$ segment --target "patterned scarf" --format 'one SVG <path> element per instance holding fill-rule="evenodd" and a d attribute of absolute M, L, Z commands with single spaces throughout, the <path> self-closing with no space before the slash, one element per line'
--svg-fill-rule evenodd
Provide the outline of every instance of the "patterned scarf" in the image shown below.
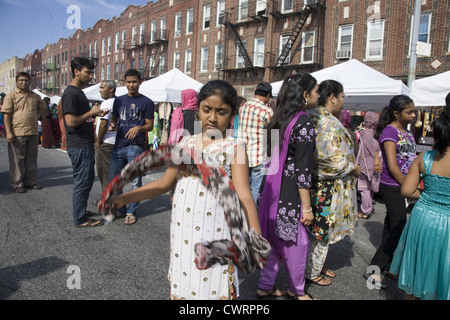
<path fill-rule="evenodd" d="M 242 271 L 248 273 L 263 268 L 269 256 L 270 250 L 270 245 L 265 239 L 248 228 L 247 220 L 232 182 L 222 167 L 216 164 L 209 156 L 194 149 L 195 148 L 182 148 L 192 159 L 195 166 L 200 173 L 204 184 L 215 197 L 218 204 L 223 207 L 226 220 L 230 230 L 231 241 L 226 239 L 195 244 L 196 265 L 199 270 L 206 269 L 217 263 L 224 264 L 234 263 Z M 122 169 L 121 173 L 112 180 L 102 194 L 99 210 L 106 221 L 111 222 L 114 218 L 115 206 L 113 202 L 123 188 L 134 179 L 153 169 L 167 165 L 174 165 L 172 158 L 172 146 L 162 145 L 156 150 L 149 150 L 144 152 Z"/>

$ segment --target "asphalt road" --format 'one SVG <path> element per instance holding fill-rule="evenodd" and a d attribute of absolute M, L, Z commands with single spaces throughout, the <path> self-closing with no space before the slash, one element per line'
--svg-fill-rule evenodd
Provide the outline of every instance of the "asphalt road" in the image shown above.
<path fill-rule="evenodd" d="M 68 154 L 57 149 L 46 149 L 39 147 L 39 174 L 37 183 L 43 186 L 43 190 L 30 190 L 23 194 L 15 194 L 9 186 L 7 143 L 4 137 L 0 140 L 0 300 L 167 300 L 169 293 L 168 281 L 170 204 L 168 194 L 155 199 L 142 202 L 137 212 L 138 222 L 134 225 L 125 225 L 122 219 L 101 227 L 80 229 L 73 226 L 72 215 L 72 170 Z M 403 293 L 398 290 L 394 280 L 386 280 L 390 288 L 386 290 L 370 289 L 362 276 L 380 241 L 385 211 L 384 203 L 377 201 L 375 205 L 375 213 L 370 220 L 360 220 L 356 231 L 350 240 L 344 240 L 331 246 L 326 264 L 337 276 L 330 287 L 306 286 L 309 293 L 322 300 L 392 300 L 403 299 Z M 259 272 L 248 275 L 240 275 L 240 300 L 253 300 L 258 286 Z M 96 210 L 93 201 L 99 199 L 101 193 L 100 182 L 96 179 L 89 201 L 89 210 Z M 159 178 L 164 171 L 160 170 L 144 176 L 144 183 Z M 286 288 L 286 276 L 281 271 L 276 284 L 279 288 Z"/>

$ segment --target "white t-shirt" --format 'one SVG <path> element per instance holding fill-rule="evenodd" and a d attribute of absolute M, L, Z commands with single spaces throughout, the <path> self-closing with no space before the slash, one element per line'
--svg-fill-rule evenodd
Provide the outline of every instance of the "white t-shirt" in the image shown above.
<path fill-rule="evenodd" d="M 110 98 L 104 101 L 103 101 L 100 107 L 101 110 L 109 110 L 108 114 L 103 117 L 99 117 L 97 120 L 96 131 L 97 137 L 99 132 L 100 123 L 101 119 L 108 120 L 108 129 L 105 134 L 103 139 L 103 143 L 114 144 L 115 144 L 116 135 L 116 131 L 109 131 L 109 128 L 111 120 L 113 105 L 115 98 Z"/>

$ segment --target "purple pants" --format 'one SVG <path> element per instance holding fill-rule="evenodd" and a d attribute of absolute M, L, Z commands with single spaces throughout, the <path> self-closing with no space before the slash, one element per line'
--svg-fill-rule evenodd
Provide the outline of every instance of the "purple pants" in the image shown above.
<path fill-rule="evenodd" d="M 261 275 L 259 285 L 259 289 L 271 291 L 273 287 L 282 262 L 287 275 L 289 291 L 294 294 L 299 295 L 304 295 L 305 279 L 305 269 L 309 244 L 307 233 L 303 225 L 299 221 L 298 226 L 298 231 L 297 242 L 295 243 L 291 241 L 283 243 L 288 244 L 284 249 L 286 259 L 273 246 L 268 260 L 263 270 L 261 270 Z"/>

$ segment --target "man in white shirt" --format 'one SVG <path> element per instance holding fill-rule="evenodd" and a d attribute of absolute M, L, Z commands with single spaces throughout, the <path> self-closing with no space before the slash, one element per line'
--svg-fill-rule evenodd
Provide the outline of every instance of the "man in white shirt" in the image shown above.
<path fill-rule="evenodd" d="M 112 80 L 107 80 L 100 83 L 99 91 L 101 95 L 102 99 L 104 99 L 100 107 L 101 110 L 110 111 L 103 117 L 99 117 L 97 120 L 96 130 L 95 157 L 97 174 L 101 183 L 102 191 L 108 186 L 108 175 L 111 156 L 115 143 L 116 135 L 116 131 L 110 131 L 108 130 L 111 120 L 113 104 L 115 99 L 116 83 Z"/>

